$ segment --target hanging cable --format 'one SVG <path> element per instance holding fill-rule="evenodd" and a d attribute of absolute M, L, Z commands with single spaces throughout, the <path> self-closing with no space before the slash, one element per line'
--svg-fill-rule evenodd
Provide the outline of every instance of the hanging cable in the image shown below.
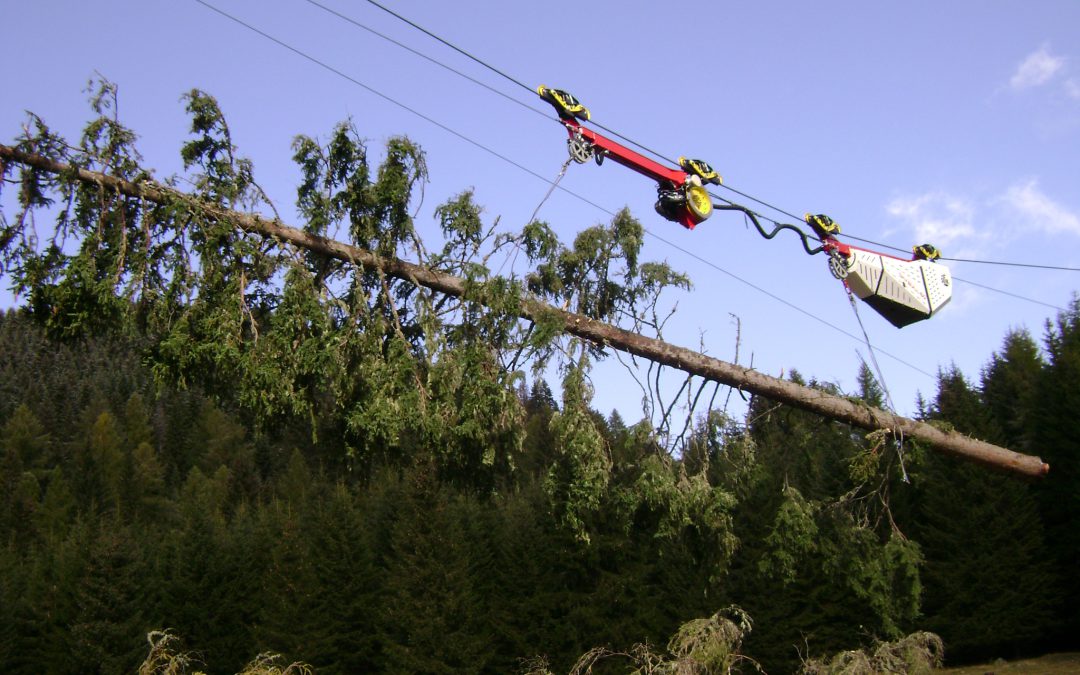
<path fill-rule="evenodd" d="M 764 201 L 746 193 L 729 186 L 725 184 L 721 184 L 720 187 L 751 200 L 759 204 L 798 221 L 801 217 L 781 208 Z M 769 217 L 770 222 L 777 224 L 780 224 Z"/>
<path fill-rule="evenodd" d="M 374 0 L 367 0 L 369 3 L 439 42 L 494 73 L 533 94 L 533 88 L 474 55 Z M 678 162 L 670 157 L 616 131 L 592 119 L 593 125 L 641 150 L 673 165 L 678 165 Z M 734 193 L 791 218 L 798 220 L 798 216 L 728 185 L 720 184 L 722 188 Z M 360 24 L 332 10 L 326 10 L 356 25 Z M 779 225 L 781 223 L 756 212 L 757 217 Z M 327 9 L 313 0 L 305 0 L 314 5 Z M 413 50 L 390 40 L 412 52 Z M 465 75 L 469 80 L 474 79 Z M 426 60 L 430 58 L 422 55 Z"/>
<path fill-rule="evenodd" d="M 550 185 L 552 181 L 531 169 L 471 138 L 350 76 L 338 69 L 300 50 L 203 0 L 193 0 L 199 4 L 309 61 L 414 115 Z M 844 329 L 721 267 L 717 264 L 645 228 L 647 235 L 776 301 L 799 313 L 856 341 L 861 341 L 857 336 Z M 560 185 L 558 189 L 612 217 L 616 215 L 614 211 Z M 882 354 L 932 379 L 933 374 L 895 355 L 881 350 Z"/>
<path fill-rule="evenodd" d="M 891 394 L 883 376 L 883 372 L 877 360 L 874 347 L 871 342 L 867 331 L 861 319 L 858 309 L 858 305 L 854 294 L 845 282 L 844 287 L 857 322 L 862 332 L 865 343 L 868 349 L 876 376 L 883 389 L 890 411 L 895 411 L 895 406 L 892 399 Z"/>
<path fill-rule="evenodd" d="M 1024 296 L 1007 291 L 984 285 L 973 281 L 958 277 L 954 275 L 953 279 L 970 285 L 1025 301 L 1036 304 L 1063 312 L 1067 311 L 1063 307 Z"/>
<path fill-rule="evenodd" d="M 530 224 L 535 221 L 540 210 L 560 183 L 562 179 L 565 175 L 569 166 L 573 162 L 573 158 L 568 158 L 563 164 L 555 179 L 551 183 L 550 187 L 542 199 L 537 205 L 526 224 Z"/>
<path fill-rule="evenodd" d="M 366 0 L 372 5 L 402 21 L 485 68 L 531 93 L 535 92 L 533 88 L 492 65 L 461 48 L 374 0 Z M 601 124 L 594 122 L 595 126 L 658 158 L 665 160 L 672 164 L 677 164 L 672 159 L 629 138 Z M 313 0 L 305 0 L 314 4 Z"/>
<path fill-rule="evenodd" d="M 895 412 L 896 408 L 881 368 L 876 358 L 875 349 L 870 341 L 868 333 L 861 319 L 858 309 L 858 304 L 852 291 L 845 280 L 844 287 L 855 316 L 864 337 L 873 365 L 874 375 L 880 385 L 890 412 Z M 902 430 L 898 435 L 894 435 L 894 441 L 903 483 L 910 483 L 910 479 L 906 470 L 903 453 L 903 446 L 904 440 Z M 864 360 L 862 365 L 866 365 Z"/>
<path fill-rule="evenodd" d="M 911 250 L 879 242 L 849 234 L 839 233 L 835 236 L 842 239 L 848 239 L 872 245 L 878 248 L 891 250 L 900 253 L 907 255 L 911 255 Z"/>
<path fill-rule="evenodd" d="M 537 216 L 543 206 L 561 182 L 573 160 L 572 158 L 568 158 L 561 167 L 554 180 L 550 182 L 550 187 L 537 205 L 526 223 L 528 225 L 536 221 Z M 515 253 L 511 262 L 511 276 L 513 276 L 518 253 L 521 248 L 520 243 L 516 242 L 514 244 Z M 507 260 L 505 257 L 503 263 L 496 272 L 496 276 L 502 275 L 502 271 L 505 267 Z"/>
<path fill-rule="evenodd" d="M 540 174 L 509 158 L 445 125 L 430 117 L 421 113 L 398 101 L 376 90 L 335 68 L 277 39 L 208 3 L 201 0 L 195 0 L 200 4 L 264 37 L 296 54 L 361 87 L 373 94 L 407 111 L 465 141 L 541 180 L 546 182 L 550 182 Z M 1038 300 L 958 277 L 953 277 L 958 281 L 990 291 L 1017 299 L 1064 312 L 1064 308 L 1060 306 Z M 436 39 L 444 43 L 490 69 L 494 72 L 531 91 L 526 85 L 508 76 L 504 73 L 454 46 L 447 43 L 433 34 L 430 35 Z M 871 240 L 851 235 L 841 234 L 838 236 L 872 244 L 884 248 L 906 253 L 906 250 Z M 564 187 L 559 186 L 560 189 L 583 202 L 588 204 L 608 214 L 612 214 L 612 212 L 581 195 L 573 192 Z M 732 191 L 744 196 L 756 202 L 795 218 L 798 218 L 790 213 L 747 194 L 726 186 Z M 775 220 L 766 217 L 759 213 L 748 210 L 745 213 L 759 219 L 765 220 L 772 223 L 778 227 L 785 225 Z M 944 260 L 955 260 L 963 262 L 981 262 L 989 264 L 1010 264 L 1008 263 L 959 259 L 944 258 Z M 801 312 L 804 311 L 799 308 L 776 297 L 777 296 L 771 296 Z M 665 243 L 674 247 L 679 248 L 672 243 L 648 232 L 652 236 L 656 237 Z M 377 6 L 389 12 L 395 16 L 399 15 L 373 2 Z M 759 222 L 755 223 L 758 227 L 759 231 L 764 235 L 764 231 Z M 709 264 L 719 270 L 727 272 L 713 263 L 706 261 Z M 723 201 L 730 203 L 730 201 L 713 194 L 712 196 Z M 1077 268 L 1059 268 L 1046 266 L 1051 269 L 1057 269 L 1072 270 Z M 904 362 L 896 357 L 889 355 L 892 359 L 893 358 L 910 366 L 912 365 Z M 837 329 L 850 337 L 854 337 L 841 329 Z M 430 32 L 417 26 L 417 28 L 426 33 L 430 34 Z M 926 371 L 916 368 L 920 372 L 929 375 Z M 412 23 L 402 17 L 398 17 L 412 25 Z M 393 42 L 404 48 L 410 49 L 394 41 Z M 457 71 L 447 68 L 457 74 L 462 74 Z M 521 104 L 530 109 L 535 110 L 529 106 Z M 700 258 L 694 254 L 689 254 L 696 258 Z M 807 248 L 805 240 L 803 248 Z M 432 60 L 428 57 L 424 56 L 425 59 Z M 817 316 L 813 318 L 820 320 Z M 468 76 L 462 75 L 471 80 Z M 624 140 L 629 140 L 621 136 Z M 741 282 L 746 280 L 739 279 Z M 497 92 L 504 96 L 501 92 Z M 419 55 L 423 55 L 416 52 Z"/>
<path fill-rule="evenodd" d="M 494 73 L 532 94 L 533 88 L 467 51 L 374 0 L 366 0 L 371 4 Z M 387 37 L 313 0 L 306 1 L 346 21 L 375 34 L 419 56 L 435 63 L 480 85 L 520 104 L 526 105 L 488 86 L 398 42 Z M 594 126 L 672 165 L 678 165 L 678 162 L 670 157 L 618 132 L 592 119 L 591 121 Z M 798 221 L 799 216 L 724 183 L 720 187 Z M 768 221 L 781 230 L 794 228 L 754 211 L 743 208 L 744 212 L 753 219 L 760 232 L 764 235 L 764 231 L 758 219 Z M 805 237 L 800 231 L 805 249 L 809 250 Z M 710 193 L 714 198 L 729 201 L 717 195 Z M 902 249 L 886 246 L 891 249 L 906 252 Z M 865 241 L 857 237 L 849 237 L 856 240 Z M 530 106 L 524 106 L 532 110 L 537 111 Z"/>
<path fill-rule="evenodd" d="M 367 0 L 367 2 L 505 79 L 531 93 L 533 88 L 476 56 L 374 0 Z M 304 0 L 342 19 L 389 41 L 413 53 L 531 110 L 543 114 L 540 110 L 527 105 L 479 81 L 375 31 L 352 19 L 313 0 Z M 1080 268 L 1063 266 L 1031 264 L 942 257 L 941 261 L 949 261 L 1067 271 L 1080 271 Z M 594 126 L 674 166 L 679 163 L 670 157 L 618 132 L 596 121 L 590 121 Z M 800 216 L 726 184 L 721 183 L 720 187 L 798 221 Z M 906 254 L 911 253 L 906 249 L 851 235 L 840 234 L 841 237 L 870 244 L 882 248 Z M 747 214 L 772 223 L 782 229 L 793 227 L 748 209 Z M 755 222 L 759 231 L 763 231 L 759 223 Z"/>
<path fill-rule="evenodd" d="M 379 3 L 374 0 L 367 0 L 369 3 L 420 31 L 444 45 L 450 48 L 496 74 L 504 78 L 531 93 L 534 89 L 495 67 L 430 31 Z"/>
<path fill-rule="evenodd" d="M 1075 271 L 1080 272 L 1080 267 L 1075 267 L 1003 261 L 996 261 L 966 258 L 948 257 L 943 256 L 938 259 L 944 261 L 991 265 L 1038 269 L 1058 271 Z M 836 236 L 873 245 L 879 248 L 887 249 L 906 254 L 910 254 L 910 250 L 856 236 L 841 233 Z"/>
<path fill-rule="evenodd" d="M 763 294 L 810 319 L 830 328 L 857 342 L 864 342 L 858 336 L 775 294 L 721 267 L 696 253 L 658 235 L 645 228 L 646 234 L 671 247 L 689 257 L 723 274 L 728 276 L 758 292 Z M 934 378 L 935 375 L 893 354 L 883 350 L 877 350 L 883 355 L 929 378 Z"/>
<path fill-rule="evenodd" d="M 1050 265 L 1027 263 L 1023 263 L 1000 261 L 995 261 L 946 257 L 942 257 L 941 260 L 948 261 L 979 264 L 1003 266 L 1026 268 L 1051 270 L 1060 271 L 1075 271 L 1080 272 L 1080 268 L 1063 266 Z"/>
<path fill-rule="evenodd" d="M 193 0 L 196 2 L 307 60 L 360 87 L 372 94 L 424 120 L 462 140 L 546 183 L 550 183 L 549 179 L 539 173 L 421 112 L 377 90 L 334 67 L 274 37 L 203 0 Z M 560 187 L 564 191 L 578 199 L 602 211 L 615 215 L 611 211 L 581 195 Z"/>
<path fill-rule="evenodd" d="M 550 116 L 546 110 L 532 106 L 499 90 L 484 82 L 450 66 L 366 25 L 315 0 L 304 0 L 310 4 L 330 14 L 417 56 L 433 64 L 465 79 L 507 100 L 550 120 Z M 380 5 L 376 5 L 382 9 L 398 16 Z M 407 22 L 409 20 L 398 17 Z"/>

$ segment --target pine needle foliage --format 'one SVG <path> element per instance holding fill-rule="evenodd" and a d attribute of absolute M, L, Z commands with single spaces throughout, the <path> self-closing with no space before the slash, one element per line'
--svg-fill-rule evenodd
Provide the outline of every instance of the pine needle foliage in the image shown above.
<path fill-rule="evenodd" d="M 917 653 L 941 653 L 932 640 L 865 646 L 871 635 L 894 641 L 927 622 L 961 647 L 987 625 L 1029 627 L 968 646 L 1013 649 L 1047 624 L 1075 625 L 1077 603 L 1050 604 L 1054 573 L 1009 587 L 1027 598 L 989 607 L 997 624 L 949 622 L 971 595 L 966 569 L 1017 570 L 995 558 L 985 530 L 1014 518 L 1012 564 L 1051 559 L 1066 599 L 1077 593 L 1064 577 L 1076 557 L 1074 439 L 1067 424 L 1076 396 L 1076 308 L 1048 327 L 1046 354 L 1017 336 L 985 371 L 983 399 L 954 387 L 933 403 L 939 423 L 963 426 L 962 416 L 1051 461 L 1060 482 L 1002 493 L 993 480 L 971 479 L 883 432 L 870 435 L 755 397 L 746 421 L 734 421 L 712 406 L 703 417 L 672 424 L 680 402 L 658 403 L 638 425 L 593 409 L 593 367 L 607 351 L 564 335 L 566 315 L 551 309 L 523 322 L 521 308 L 538 300 L 639 332 L 660 333 L 668 291 L 690 288 L 690 280 L 668 265 L 642 260 L 643 226 L 626 210 L 563 243 L 544 221 L 504 231 L 465 189 L 433 208 L 436 236 L 418 218 L 429 165 L 417 142 L 400 136 L 375 145 L 347 119 L 323 137 L 299 135 L 291 147 L 300 175 L 295 207 L 302 229 L 464 280 L 461 298 L 243 230 L 237 213 L 278 218 L 212 95 L 193 89 L 182 99 L 192 124 L 180 151 L 184 172 L 161 182 L 165 203 L 149 203 L 99 185 L 14 164 L 0 166 L 0 271 L 24 304 L 0 320 L 0 564 L 6 613 L 0 620 L 0 659 L 14 672 L 134 671 L 141 636 L 157 625 L 177 630 L 151 632 L 147 672 L 188 672 L 200 665 L 172 636 L 184 634 L 216 668 L 237 673 L 250 653 L 264 652 L 247 670 L 270 673 L 383 671 L 509 672 L 523 654 L 545 654 L 522 667 L 538 672 L 610 672 L 624 665 L 643 673 L 794 671 L 800 642 L 814 655 L 848 650 L 821 668 L 915 667 Z M 139 183 L 151 180 L 133 133 L 118 120 L 116 85 L 99 80 L 91 93 L 92 118 L 77 141 L 67 141 L 32 114 L 17 144 L 20 150 Z M 859 374 L 860 400 L 876 405 L 884 395 L 865 367 Z M 557 370 L 562 380 L 560 403 L 541 377 Z M 967 551 L 987 551 L 986 563 L 963 566 Z M 951 512 L 959 530 L 926 514 Z"/>

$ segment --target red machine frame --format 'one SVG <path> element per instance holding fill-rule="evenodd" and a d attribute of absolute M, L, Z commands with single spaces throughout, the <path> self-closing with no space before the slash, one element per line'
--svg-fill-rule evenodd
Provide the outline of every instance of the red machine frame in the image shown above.
<path fill-rule="evenodd" d="M 569 136 L 568 141 L 571 156 L 577 161 L 583 163 L 591 156 L 599 165 L 607 158 L 657 182 L 659 195 L 658 212 L 665 217 L 691 230 L 711 214 L 711 201 L 697 176 L 686 171 L 665 166 L 583 125 L 574 118 L 561 118 L 560 122 L 566 127 Z M 694 188 L 701 190 L 704 196 L 695 201 L 693 196 L 687 193 Z M 668 208 L 660 210 L 666 199 L 669 203 Z"/>
<path fill-rule="evenodd" d="M 940 253 L 930 244 L 915 247 L 911 261 L 842 243 L 835 237 L 840 228 L 827 216 L 806 214 L 805 219 L 820 242 L 820 246 L 812 246 L 809 234 L 794 225 L 777 223 L 771 231 L 766 231 L 753 211 L 733 203 L 714 205 L 704 183 L 720 184 L 720 178 L 706 162 L 679 157 L 679 168 L 669 168 L 583 125 L 579 120 L 589 120 L 589 111 L 567 92 L 541 86 L 536 90 L 542 98 L 552 104 L 568 133 L 567 147 L 572 160 L 582 164 L 593 158 L 600 165 L 608 156 L 615 162 L 656 181 L 658 193 L 656 210 L 661 216 L 690 230 L 709 217 L 714 209 L 739 211 L 745 214 L 765 239 L 772 239 L 782 230 L 790 229 L 799 235 L 807 254 L 826 253 L 830 272 L 844 283 L 849 292 L 863 300 L 894 325 L 900 327 L 930 317 L 951 300 L 951 274 L 944 266 L 934 269 L 926 264 L 940 258 Z"/>

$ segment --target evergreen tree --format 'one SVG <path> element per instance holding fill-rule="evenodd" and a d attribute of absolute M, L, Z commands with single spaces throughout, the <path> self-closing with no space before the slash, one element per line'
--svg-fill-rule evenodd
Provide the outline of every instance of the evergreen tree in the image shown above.
<path fill-rule="evenodd" d="M 0 597 L 0 607 L 4 608 L 0 613 L 0 663 L 9 664 L 15 663 L 21 655 L 21 641 L 17 617 L 26 611 L 22 606 L 26 595 L 24 563 L 17 554 L 14 545 L 0 545 Z"/>
<path fill-rule="evenodd" d="M 48 472 L 48 464 L 54 459 L 48 455 L 52 437 L 45 429 L 31 409 L 26 404 L 20 404 L 6 421 L 0 431 L 0 444 L 5 456 L 9 453 L 13 455 L 9 461 L 19 464 L 26 470 L 32 471 L 39 480 L 44 479 Z"/>
<path fill-rule="evenodd" d="M 238 670 L 243 663 L 244 646 L 254 644 L 250 618 L 253 600 L 259 594 L 252 592 L 251 573 L 244 565 L 257 565 L 263 559 L 261 549 L 248 538 L 237 538 L 231 542 L 224 512 L 228 488 L 228 472 L 219 472 L 209 478 L 195 467 L 182 488 L 179 503 L 180 526 L 168 532 L 168 539 L 158 548 L 160 588 L 158 599 L 163 625 L 173 628 L 203 652 L 206 661 L 220 668 Z M 234 547 L 247 549 L 234 552 Z"/>
<path fill-rule="evenodd" d="M 110 412 L 106 411 L 100 414 L 94 422 L 90 432 L 89 451 L 91 474 L 99 481 L 98 492 L 92 497 L 102 508 L 117 515 L 121 514 L 121 499 L 130 475 L 130 454 L 124 452 L 124 442 L 116 419 Z"/>
<path fill-rule="evenodd" d="M 949 659 L 984 659 L 999 656 L 1013 657 L 1036 645 L 1052 625 L 1054 577 L 1046 556 L 1042 527 L 1030 485 L 935 455 L 926 457 L 916 476 L 919 500 L 913 531 L 924 551 L 924 610 L 927 628 L 942 636 Z M 964 432 L 1000 442 L 1003 418 L 996 418 L 960 372 L 954 368 L 939 374 L 938 394 L 931 408 L 931 418 L 948 421 Z M 995 379 L 1011 380 L 1005 361 L 997 360 L 992 366 Z"/>
<path fill-rule="evenodd" d="M 66 536 L 72 520 L 77 511 L 77 507 L 71 486 L 63 474 L 57 471 L 50 480 L 44 494 L 41 505 L 35 513 L 34 524 L 40 536 L 44 538 L 49 545 Z"/>
<path fill-rule="evenodd" d="M 275 543 L 268 555 L 268 564 L 262 580 L 262 599 L 258 624 L 260 642 L 293 658 L 307 659 L 320 656 L 311 650 L 311 645 L 316 637 L 310 629 L 316 619 L 318 586 L 313 565 L 317 552 L 312 549 L 309 538 L 315 525 L 313 515 L 318 498 L 311 474 L 300 452 L 294 450 L 285 471 L 277 480 L 277 496 L 262 512 L 266 532 Z"/>
<path fill-rule="evenodd" d="M 204 474 L 212 474 L 220 467 L 226 467 L 232 472 L 249 473 L 254 471 L 254 448 L 247 439 L 247 430 L 243 424 L 210 401 L 205 401 L 195 427 L 188 441 L 190 445 L 189 454 L 191 466 L 198 466 Z"/>
<path fill-rule="evenodd" d="M 524 401 L 525 418 L 525 436 L 521 457 L 518 468 L 521 478 L 536 480 L 546 474 L 555 456 L 554 437 L 550 428 L 552 416 L 558 412 L 558 406 L 546 381 L 539 377 L 533 384 L 529 394 Z"/>
<path fill-rule="evenodd" d="M 121 495 L 127 467 L 122 446 L 123 441 L 116 419 L 106 407 L 104 401 L 99 400 L 84 412 L 81 436 L 73 440 L 74 452 L 71 476 L 77 502 L 86 513 L 106 512 L 119 516 L 121 511 Z"/>
<path fill-rule="evenodd" d="M 382 669 L 382 650 L 377 631 L 379 615 L 386 603 L 383 594 L 386 574 L 394 571 L 380 571 L 375 566 L 371 538 L 363 516 L 363 501 L 343 484 L 328 489 L 308 532 L 312 576 L 311 611 L 304 622 L 308 638 L 305 642 L 305 650 L 295 656 L 315 666 L 320 674 L 374 672 Z"/>
<path fill-rule="evenodd" d="M 163 524 L 174 515 L 173 505 L 168 497 L 165 481 L 165 471 L 154 448 L 150 443 L 143 441 L 138 444 L 131 453 L 131 481 L 124 494 L 130 506 L 133 519 L 139 522 Z"/>
<path fill-rule="evenodd" d="M 148 588 L 144 581 L 144 560 L 129 531 L 105 520 L 102 529 L 92 534 L 90 551 L 74 594 L 77 611 L 69 631 L 74 648 L 73 659 L 74 671 L 107 674 L 133 671 L 139 662 L 145 635 L 154 625 L 144 619 Z"/>
<path fill-rule="evenodd" d="M 35 416 L 26 405 L 20 405 L 0 430 L 0 543 L 11 541 L 28 542 L 31 526 L 42 497 L 41 480 L 47 477 L 44 461 L 49 438 Z"/>
<path fill-rule="evenodd" d="M 474 502 L 457 499 L 434 483 L 430 467 L 418 467 L 407 475 L 405 498 L 399 505 L 400 513 L 392 534 L 385 599 L 380 625 L 385 654 L 385 669 L 394 672 L 464 673 L 484 671 L 491 656 L 490 637 L 483 629 L 484 615 L 482 600 L 476 595 L 470 572 L 472 542 L 467 540 L 465 524 L 475 511 Z"/>
<path fill-rule="evenodd" d="M 879 408 L 885 408 L 885 392 L 882 386 L 878 381 L 873 372 L 865 362 L 861 362 L 859 367 L 856 379 L 859 398 L 866 402 L 868 405 Z"/>
<path fill-rule="evenodd" d="M 1041 375 L 1045 365 L 1038 346 L 1026 330 L 1010 331 L 1005 337 L 1002 349 L 992 355 L 989 363 L 982 371 L 982 391 L 986 405 L 1002 432 L 1002 441 L 1010 448 L 1019 452 L 1032 453 L 1032 435 Z"/>
<path fill-rule="evenodd" d="M 866 634 L 894 638 L 911 625 L 918 613 L 920 555 L 917 547 L 891 526 L 886 492 L 900 482 L 886 443 L 873 443 L 847 427 L 755 397 L 749 410 L 749 439 L 728 439 L 731 456 L 718 455 L 716 480 L 732 483 L 740 500 L 733 520 L 740 545 L 723 599 L 746 610 L 756 621 L 745 648 L 770 671 L 794 671 L 801 655 L 829 653 L 858 646 Z M 864 396 L 881 396 L 865 367 L 859 379 Z M 801 381 L 798 372 L 791 379 Z"/>
<path fill-rule="evenodd" d="M 125 404 L 122 424 L 125 441 L 128 447 L 134 448 L 144 443 L 153 445 L 154 441 L 150 417 L 145 401 L 139 393 L 134 393 Z"/>
<path fill-rule="evenodd" d="M 1058 648 L 1071 649 L 1080 648 L 1080 577 L 1075 573 L 1076 560 L 1080 559 L 1080 534 L 1077 529 L 1075 519 L 1080 510 L 1080 438 L 1071 425 L 1080 407 L 1080 298 L 1074 298 L 1068 309 L 1047 326 L 1045 341 L 1047 360 L 1035 397 L 1035 412 L 1031 420 L 1032 450 L 1051 465 L 1050 475 L 1036 487 L 1049 551 L 1061 581 L 1061 612 L 1054 631 Z"/>
<path fill-rule="evenodd" d="M 10 673 L 54 673 L 85 672 L 73 629 L 80 617 L 79 590 L 84 582 L 89 550 L 94 545 L 92 528 L 83 521 L 77 521 L 66 528 L 62 535 L 48 541 L 27 562 L 25 594 L 21 603 L 17 604 L 15 617 L 19 635 L 19 651 L 7 665 Z"/>

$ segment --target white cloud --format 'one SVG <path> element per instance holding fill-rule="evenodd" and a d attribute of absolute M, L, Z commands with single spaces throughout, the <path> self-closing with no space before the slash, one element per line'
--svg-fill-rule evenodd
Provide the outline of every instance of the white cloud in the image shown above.
<path fill-rule="evenodd" d="M 969 199 L 938 190 L 919 195 L 897 197 L 886 205 L 886 210 L 913 239 L 914 244 L 931 243 L 940 248 L 950 257 L 979 257 L 991 250 L 996 250 L 1027 233 L 1037 232 L 1080 236 L 1080 214 L 1055 201 L 1042 191 L 1036 178 L 1026 178 L 1007 187 L 1003 193 L 991 199 Z"/>
<path fill-rule="evenodd" d="M 938 247 L 946 247 L 959 241 L 969 244 L 979 236 L 974 225 L 975 207 L 968 201 L 940 191 L 936 191 L 913 197 L 899 197 L 886 204 L 886 210 L 888 214 L 901 220 L 913 233 L 917 244 L 931 243 Z"/>
<path fill-rule="evenodd" d="M 1055 201 L 1040 190 L 1036 179 L 1032 178 L 1010 186 L 1000 199 L 1017 218 L 1016 224 L 1027 230 L 1039 230 L 1051 233 L 1066 233 L 1080 235 L 1080 217 Z"/>
<path fill-rule="evenodd" d="M 1070 98 L 1074 100 L 1080 100 L 1080 80 L 1071 78 L 1064 83 L 1065 94 Z"/>
<path fill-rule="evenodd" d="M 1019 65 L 1008 83 L 1015 92 L 1021 90 L 1042 85 L 1051 80 L 1065 65 L 1065 58 L 1051 55 L 1046 45 L 1027 56 Z"/>

